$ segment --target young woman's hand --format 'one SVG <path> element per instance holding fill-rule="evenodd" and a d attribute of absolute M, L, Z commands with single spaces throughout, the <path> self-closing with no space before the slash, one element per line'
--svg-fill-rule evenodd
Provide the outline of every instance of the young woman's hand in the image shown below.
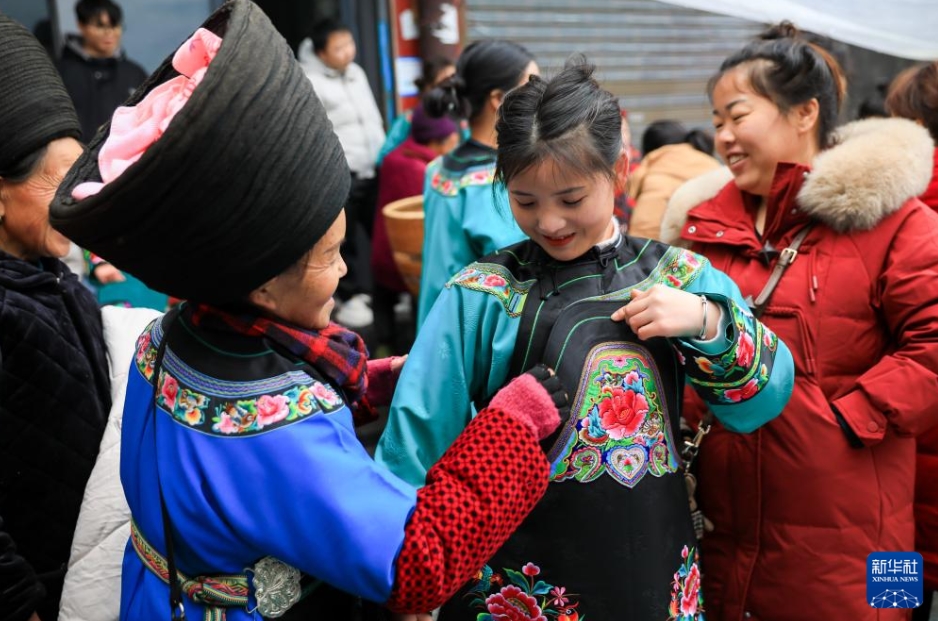
<path fill-rule="evenodd" d="M 671 337 L 698 338 L 704 319 L 704 306 L 699 296 L 688 292 L 658 284 L 645 291 L 632 290 L 630 302 L 613 313 L 611 317 L 612 321 L 625 321 L 640 339 L 644 340 L 654 337 Z M 708 340 L 716 336 L 721 311 L 715 302 L 707 300 L 707 330 L 704 338 Z"/>

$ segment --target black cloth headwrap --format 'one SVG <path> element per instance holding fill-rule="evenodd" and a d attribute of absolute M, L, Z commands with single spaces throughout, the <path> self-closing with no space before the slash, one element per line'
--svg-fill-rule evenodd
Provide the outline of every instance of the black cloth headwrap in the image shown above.
<path fill-rule="evenodd" d="M 0 176 L 16 163 L 56 139 L 66 137 L 79 138 L 80 126 L 71 100 L 46 51 L 34 36 L 22 26 L 0 12 L 0 105 Z"/>
<path fill-rule="evenodd" d="M 247 0 L 234 0 L 223 5 L 201 26 L 223 38 L 222 45 L 191 97 L 170 123 L 163 135 L 133 164 L 97 194 L 77 202 L 70 193 L 82 181 L 101 181 L 97 157 L 111 127 L 105 124 L 61 184 L 49 210 L 52 225 L 74 241 L 140 279 L 151 288 L 181 298 L 216 304 L 237 301 L 296 262 L 327 232 L 346 202 L 351 178 L 341 146 L 321 104 L 287 44 L 258 6 Z M 134 105 L 155 87 L 179 74 L 172 67 L 172 53 L 126 104 Z"/>

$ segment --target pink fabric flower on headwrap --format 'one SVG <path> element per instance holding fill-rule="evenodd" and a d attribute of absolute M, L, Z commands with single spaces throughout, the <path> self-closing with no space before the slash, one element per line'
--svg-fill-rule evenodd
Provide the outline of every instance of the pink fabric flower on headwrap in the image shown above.
<path fill-rule="evenodd" d="M 172 63 L 180 75 L 156 87 L 134 106 L 120 106 L 113 114 L 109 135 L 99 153 L 99 169 L 103 182 L 87 182 L 77 185 L 72 192 L 73 199 L 80 200 L 96 194 L 107 184 L 115 179 L 140 158 L 150 145 L 160 138 L 176 114 L 181 110 L 203 78 L 210 63 L 220 48 L 222 40 L 218 35 L 200 27 L 175 53 Z"/>

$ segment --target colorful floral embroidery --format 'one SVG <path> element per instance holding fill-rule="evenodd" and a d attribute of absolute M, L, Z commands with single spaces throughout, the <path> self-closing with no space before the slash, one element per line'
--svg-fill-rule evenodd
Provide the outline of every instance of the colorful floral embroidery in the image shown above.
<path fill-rule="evenodd" d="M 446 196 L 455 196 L 465 187 L 481 185 L 491 185 L 494 181 L 495 173 L 494 166 L 489 166 L 485 168 L 468 172 L 464 174 L 446 172 L 438 165 L 435 170 L 431 174 L 431 188 L 436 191 Z"/>
<path fill-rule="evenodd" d="M 760 322 L 746 309 L 729 299 L 725 300 L 731 312 L 735 343 L 726 352 L 717 356 L 697 355 L 693 357 L 694 364 L 685 367 L 689 381 L 694 384 L 704 397 L 715 403 L 728 404 L 738 403 L 754 397 L 769 381 L 772 353 L 778 349 L 778 338 Z M 688 353 L 696 351 L 684 344 L 677 344 L 675 350 L 685 349 Z M 765 351 L 771 355 L 764 356 Z"/>
<path fill-rule="evenodd" d="M 678 466 L 671 425 L 658 388 L 661 384 L 649 351 L 633 343 L 608 343 L 595 346 L 587 356 L 581 382 L 574 397 L 571 417 L 549 457 L 552 465 L 551 480 L 557 482 L 573 479 L 583 483 L 591 482 L 605 472 L 626 487 L 632 488 L 648 473 L 657 478 L 678 471 Z"/>
<path fill-rule="evenodd" d="M 624 301 L 630 299 L 632 291 L 636 289 L 644 291 L 657 284 L 663 284 L 674 288 L 685 289 L 698 277 L 709 263 L 707 259 L 685 249 L 677 248 L 671 248 L 663 254 L 655 268 L 645 278 L 634 285 L 608 294 L 591 298 L 598 300 L 620 300 Z"/>
<path fill-rule="evenodd" d="M 479 263 L 473 263 L 462 270 L 447 283 L 446 287 L 457 286 L 472 290 L 479 291 L 493 295 L 502 303 L 509 316 L 516 317 L 521 315 L 527 295 L 535 281 L 531 280 L 520 282 L 514 279 L 509 270 L 497 264 Z"/>
<path fill-rule="evenodd" d="M 698 566 L 699 556 L 696 548 L 684 546 L 682 552 L 683 563 L 674 575 L 668 621 L 703 621 L 705 613 L 703 595 L 701 589 L 701 574 Z"/>
<path fill-rule="evenodd" d="M 157 352 L 156 348 L 151 346 L 151 333 L 156 319 L 144 331 L 138 338 L 136 342 L 136 348 L 135 363 L 139 371 L 147 381 L 152 381 L 156 356 Z"/>
<path fill-rule="evenodd" d="M 343 403 L 339 396 L 332 388 L 318 382 L 307 385 L 295 386 L 280 394 L 267 394 L 252 398 L 231 399 L 199 393 L 181 384 L 178 379 L 161 368 L 158 381 L 156 403 L 178 422 L 207 433 L 226 436 L 251 434 L 269 430 L 293 422 L 322 411 L 329 412 L 342 407 Z"/>
<path fill-rule="evenodd" d="M 541 568 L 529 561 L 520 571 L 504 569 L 505 577 L 495 572 L 487 565 L 478 573 L 466 596 L 472 598 L 471 605 L 475 608 L 486 611 L 477 615 L 476 621 L 509 621 L 522 620 L 545 621 L 552 619 L 559 621 L 577 621 L 586 619 L 585 615 L 581 617 L 576 609 L 580 606 L 575 594 L 568 593 L 565 587 L 552 585 L 537 577 L 541 574 Z M 506 576 L 509 584 L 504 584 Z"/>

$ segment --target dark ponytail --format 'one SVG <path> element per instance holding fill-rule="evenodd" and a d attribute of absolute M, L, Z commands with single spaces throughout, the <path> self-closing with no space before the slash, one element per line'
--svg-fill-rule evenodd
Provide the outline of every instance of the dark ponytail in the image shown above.
<path fill-rule="evenodd" d="M 423 97 L 424 107 L 430 116 L 439 117 L 448 114 L 471 120 L 481 113 L 491 92 L 495 90 L 506 92 L 518 86 L 526 69 L 534 58 L 524 47 L 513 42 L 501 40 L 484 40 L 475 42 L 466 47 L 457 61 L 455 74 L 427 92 Z"/>
<path fill-rule="evenodd" d="M 496 127 L 498 146 L 496 179 L 506 184 L 517 175 L 532 167 L 548 160 L 555 162 L 559 169 L 583 176 L 601 175 L 611 180 L 617 179 L 615 167 L 621 153 L 621 114 L 616 97 L 601 87 L 592 76 L 594 68 L 581 56 L 571 60 L 562 71 L 548 81 L 533 76 L 527 84 L 510 92 L 502 102 Z"/>
<path fill-rule="evenodd" d="M 709 80 L 707 89 L 711 100 L 716 83 L 729 71 L 742 66 L 747 70 L 749 83 L 754 92 L 773 101 L 783 113 L 795 106 L 817 98 L 819 105 L 818 130 L 819 145 L 823 148 L 831 146 L 839 112 L 845 96 L 847 83 L 839 64 L 830 53 L 819 46 L 802 38 L 798 31 L 791 22 L 784 21 L 764 32 L 756 39 L 726 59 L 722 64 L 719 71 Z"/>

